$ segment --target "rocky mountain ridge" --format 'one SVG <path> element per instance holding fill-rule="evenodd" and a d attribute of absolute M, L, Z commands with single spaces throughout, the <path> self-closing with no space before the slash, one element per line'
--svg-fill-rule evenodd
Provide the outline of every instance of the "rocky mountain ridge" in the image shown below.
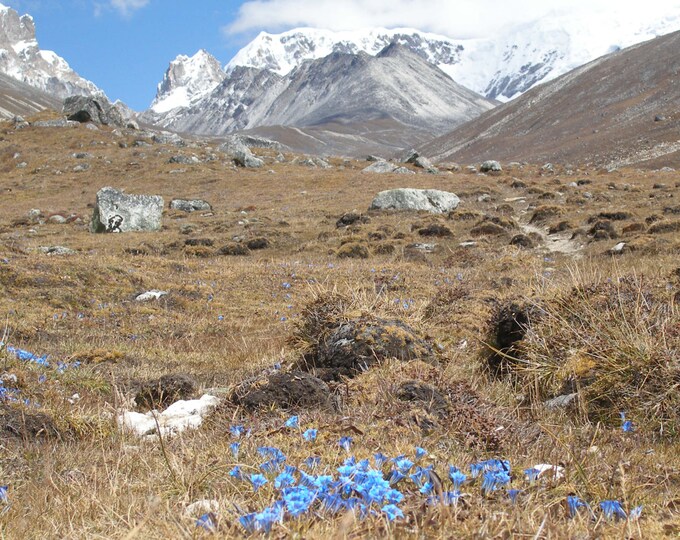
<path fill-rule="evenodd" d="M 29 15 L 21 15 L 15 10 L 0 3 L 0 72 L 28 85 L 60 99 L 73 95 L 105 96 L 103 92 L 93 83 L 79 76 L 68 64 L 65 60 L 52 51 L 41 50 L 36 39 L 34 19 Z"/>

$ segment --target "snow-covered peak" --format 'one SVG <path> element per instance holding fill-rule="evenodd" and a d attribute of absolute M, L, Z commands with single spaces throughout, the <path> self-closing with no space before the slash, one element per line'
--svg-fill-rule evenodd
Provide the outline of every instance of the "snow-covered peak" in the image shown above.
<path fill-rule="evenodd" d="M 176 108 L 188 107 L 208 94 L 213 90 L 225 79 L 226 75 L 219 61 L 214 57 L 204 50 L 200 50 L 193 56 L 180 55 L 171 62 L 164 76 L 163 80 L 158 86 L 156 98 L 150 107 L 153 111 L 160 114 Z"/>
<path fill-rule="evenodd" d="M 234 58 L 227 64 L 227 72 L 237 66 L 244 66 L 267 69 L 284 76 L 306 60 L 323 58 L 334 52 L 353 53 L 364 52 L 374 56 L 394 41 L 407 46 L 435 65 L 446 65 L 456 63 L 467 41 L 454 39 L 409 28 L 397 28 L 393 29 L 377 28 L 336 32 L 322 29 L 306 28 L 299 28 L 279 34 L 260 33 L 252 42 L 238 52 Z"/>
<path fill-rule="evenodd" d="M 0 4 L 0 72 L 62 99 L 73 94 L 104 96 L 103 92 L 92 83 L 82 78 L 74 71 L 70 67 L 66 61 L 53 52 L 40 50 L 36 37 L 34 19 L 29 15 L 21 15 L 10 7 Z"/>

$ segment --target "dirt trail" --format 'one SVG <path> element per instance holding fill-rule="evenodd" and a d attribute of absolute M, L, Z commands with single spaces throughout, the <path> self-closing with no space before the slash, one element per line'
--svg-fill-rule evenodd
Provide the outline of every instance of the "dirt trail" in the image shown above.
<path fill-rule="evenodd" d="M 524 233 L 528 235 L 532 233 L 538 234 L 543 240 L 542 245 L 549 251 L 553 253 L 560 253 L 574 256 L 574 258 L 582 258 L 581 250 L 583 246 L 571 239 L 571 233 L 554 234 L 550 235 L 545 229 L 528 224 L 520 224 L 520 227 Z"/>

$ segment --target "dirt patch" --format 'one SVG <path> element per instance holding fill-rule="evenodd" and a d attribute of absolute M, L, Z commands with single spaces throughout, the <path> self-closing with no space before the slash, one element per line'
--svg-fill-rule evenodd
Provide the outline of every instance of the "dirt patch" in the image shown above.
<path fill-rule="evenodd" d="M 55 438 L 60 439 L 64 437 L 52 418 L 46 414 L 41 412 L 32 412 L 11 406 L 8 406 L 0 404 L 0 433 L 7 437 L 11 437 L 26 440 L 31 440 L 47 438 Z"/>
<path fill-rule="evenodd" d="M 135 402 L 138 407 L 145 409 L 159 409 L 164 408 L 176 401 L 182 399 L 188 399 L 194 396 L 196 389 L 196 382 L 192 377 L 182 374 L 170 374 L 142 384 L 135 397 Z"/>

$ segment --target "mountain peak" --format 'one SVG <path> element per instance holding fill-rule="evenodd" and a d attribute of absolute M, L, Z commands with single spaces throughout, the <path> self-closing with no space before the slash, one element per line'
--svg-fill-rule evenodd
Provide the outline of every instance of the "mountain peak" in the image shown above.
<path fill-rule="evenodd" d="M 92 83 L 82 78 L 72 70 L 66 61 L 53 52 L 40 50 L 36 37 L 34 19 L 29 15 L 21 15 L 10 7 L 0 4 L 0 49 L 4 50 L 0 58 L 0 72 L 54 96 L 62 99 L 74 94 L 104 96 L 103 92 Z"/>
<path fill-rule="evenodd" d="M 191 57 L 184 55 L 179 55 L 170 63 L 162 81 L 158 86 L 156 97 L 150 108 L 157 113 L 163 113 L 175 108 L 188 107 L 198 100 L 211 92 L 225 79 L 226 75 L 219 61 L 204 49 L 201 49 Z"/>

